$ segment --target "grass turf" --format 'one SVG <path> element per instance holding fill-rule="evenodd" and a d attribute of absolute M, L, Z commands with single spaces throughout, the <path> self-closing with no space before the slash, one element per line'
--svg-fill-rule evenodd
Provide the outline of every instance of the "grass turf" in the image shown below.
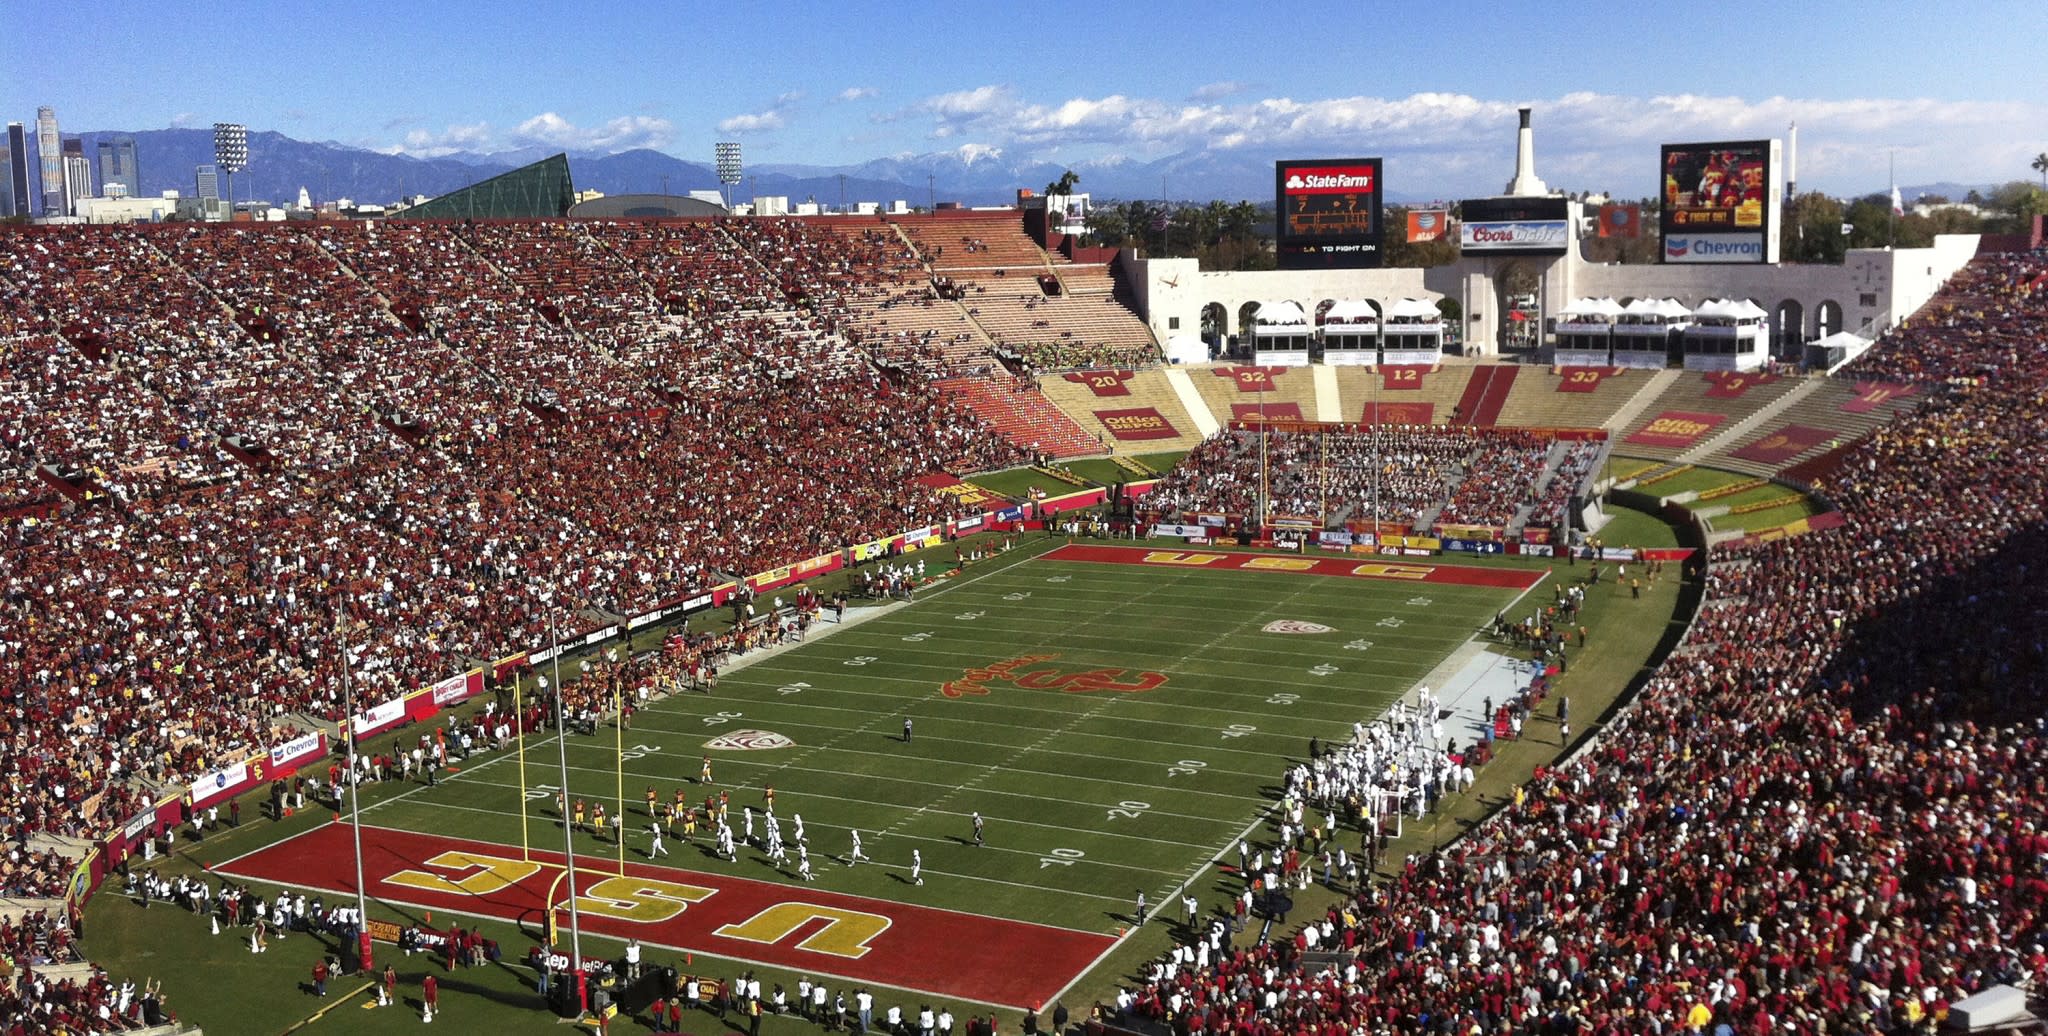
<path fill-rule="evenodd" d="M 845 827 L 861 826 L 881 867 L 843 872 L 820 859 L 831 889 L 882 898 L 909 898 L 888 876 L 919 845 L 932 877 L 917 902 L 1097 931 L 1115 931 L 1139 887 L 1156 903 L 1187 879 L 1210 906 L 1225 892 L 1207 863 L 1265 807 L 1271 779 L 1310 736 L 1334 737 L 1406 689 L 1514 594 L 1496 589 L 1411 586 L 1258 573 L 1156 571 L 1032 560 L 1022 552 L 984 563 L 931 599 L 730 674 L 715 697 L 679 697 L 642 712 L 628 735 L 628 810 L 651 781 L 664 796 L 696 772 L 702 740 L 737 725 L 776 730 L 797 739 L 798 750 L 716 760 L 718 783 L 736 788 L 734 802 L 772 780 L 780 812 L 803 812 L 819 855 L 844 853 Z M 312 937 L 291 936 L 287 953 L 253 959 L 231 936 L 207 937 L 202 921 L 159 907 L 145 915 L 111 889 L 92 905 L 89 951 L 117 974 L 164 977 L 185 1019 L 225 1032 L 277 1031 L 319 1006 L 297 988 L 317 951 Z M 512 764 L 501 762 L 421 792 L 395 784 L 366 793 L 366 822 L 517 843 L 520 801 Z M 1060 664 L 1157 669 L 1169 682 L 1151 694 L 1102 697 L 996 687 L 988 697 L 945 698 L 934 687 L 967 668 L 1034 649 L 1060 653 Z M 442 975 L 462 1014 L 512 1028 L 544 1027 L 523 965 Z M 611 736 L 570 738 L 571 793 L 595 799 L 616 794 Z M 1165 944 L 1163 930 L 1150 927 L 1128 940 L 1067 999 L 1078 1007 Z M 324 819 L 304 817 L 218 835 L 171 866 L 224 859 Z M 1589 655 L 1572 682 L 1608 679 L 1616 692 L 1643 655 L 1623 635 Z M 678 845 L 681 865 L 782 881 L 749 850 L 736 865 L 719 864 Z M 1325 622 L 1340 632 L 1319 638 L 1254 633 L 1273 617 Z M 321 1019 L 325 1031 L 379 1031 L 390 1013 L 348 1010 Z M 525 803 L 537 846 L 561 841 L 548 796 Z M 1380 631 L 1371 650 L 1346 649 L 1347 632 L 1390 615 L 1427 619 Z M 1636 530 L 1626 518 L 1609 527 L 1606 542 L 1668 543 L 1653 520 Z M 217 967 L 249 976 L 235 998 L 198 997 Z M 990 849 L 964 847 L 966 811 L 988 816 Z M 493 921 L 482 928 L 517 956 L 531 936 Z M 697 956 L 692 970 L 730 974 L 742 964 Z M 919 720 L 914 747 L 895 742 L 904 714 Z M 417 958 L 399 961 L 409 985 L 429 968 Z M 1510 777 L 1516 744 L 1484 776 Z M 373 916 L 408 918 L 418 911 L 373 906 Z M 769 981 L 794 982 L 789 973 L 758 968 Z M 618 851 L 580 836 L 579 850 Z M 593 939 L 590 955 L 617 951 Z M 1636 650 L 1633 662 L 1600 663 Z"/>

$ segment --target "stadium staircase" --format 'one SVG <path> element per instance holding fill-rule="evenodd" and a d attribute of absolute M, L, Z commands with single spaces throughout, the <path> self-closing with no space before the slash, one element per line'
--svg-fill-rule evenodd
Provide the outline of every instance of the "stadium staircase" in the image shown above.
<path fill-rule="evenodd" d="M 1170 368 L 1184 375 L 1194 391 L 1221 428 L 1235 419 L 1234 407 L 1240 405 L 1292 404 L 1305 420 L 1317 420 L 1315 371 L 1322 368 L 1315 366 L 1286 368 L 1267 377 L 1267 391 L 1243 392 L 1237 378 L 1218 374 L 1238 365 L 1233 364 L 1206 364 Z"/>
<path fill-rule="evenodd" d="M 1500 423 L 1511 427 L 1598 428 L 1633 397 L 1656 372 L 1624 371 L 1603 377 L 1587 391 L 1561 391 L 1560 386 L 1569 375 L 1569 369 L 1556 368 L 1542 371 L 1528 370 L 1515 381 L 1505 401 Z"/>
<path fill-rule="evenodd" d="M 1737 421 L 1729 428 L 1712 436 L 1693 448 L 1679 455 L 1677 459 L 1686 463 L 1705 463 L 1710 456 L 1730 451 L 1736 442 L 1743 440 L 1760 427 L 1819 389 L 1821 382 L 1817 379 L 1802 379 L 1790 390 L 1749 415 Z"/>
<path fill-rule="evenodd" d="M 1059 458 L 1102 455 L 1106 451 L 1103 443 L 1093 437 L 1035 387 L 1021 391 L 1014 389 L 1004 380 L 979 377 L 961 377 L 939 381 L 941 391 L 957 398 L 1011 442 Z"/>
<path fill-rule="evenodd" d="M 1520 366 L 1515 364 L 1483 364 L 1473 367 L 1464 391 L 1452 412 L 1459 416 L 1447 423 L 1473 427 L 1492 427 L 1497 425 L 1502 412 L 1520 372 Z"/>
<path fill-rule="evenodd" d="M 1340 419 L 1346 423 L 1363 421 L 1369 406 L 1376 401 L 1381 404 L 1428 404 L 1432 409 L 1430 424 L 1443 424 L 1448 421 L 1452 408 L 1462 396 L 1475 368 L 1461 363 L 1446 363 L 1424 375 L 1420 388 L 1409 390 L 1387 390 L 1383 384 L 1384 375 L 1377 369 L 1348 366 L 1336 368 L 1334 373 L 1339 387 Z"/>
<path fill-rule="evenodd" d="M 1157 368 L 1138 371 L 1123 382 L 1128 396 L 1097 396 L 1090 388 L 1067 380 L 1063 374 L 1043 375 L 1037 380 L 1046 398 L 1073 419 L 1084 431 L 1095 433 L 1116 453 L 1148 453 L 1190 449 L 1207 437 L 1196 416 L 1191 415 L 1168 378 L 1175 374 L 1186 375 L 1177 368 Z M 1176 434 L 1158 439 L 1121 440 L 1110 434 L 1097 415 L 1101 411 L 1139 409 L 1152 408 L 1172 426 Z M 1213 429 L 1214 421 L 1204 407 L 1199 417 Z"/>
<path fill-rule="evenodd" d="M 1788 403 L 1779 415 L 1785 424 L 1797 424 L 1829 431 L 1832 438 L 1776 465 L 1759 464 L 1722 455 L 1710 460 L 1715 466 L 1752 474 L 1807 475 L 1799 481 L 1808 481 L 1832 471 L 1836 465 L 1821 462 L 1827 455 L 1861 439 L 1919 406 L 1929 397 L 1919 394 L 1897 397 L 1869 411 L 1857 414 L 1840 409 L 1857 396 L 1854 379 L 1816 378 L 1811 392 Z M 1733 446 L 1734 450 L 1775 432 L 1781 425 L 1774 423 L 1757 430 L 1747 441 L 1739 440 Z"/>
<path fill-rule="evenodd" d="M 1670 369 L 1654 371 L 1622 405 L 1612 411 L 1599 426 L 1610 432 L 1617 432 L 1633 423 L 1652 402 L 1661 396 L 1666 388 L 1686 372 Z"/>
<path fill-rule="evenodd" d="M 1544 466 L 1532 484 L 1531 494 L 1540 498 L 1557 475 L 1560 465 L 1570 453 L 1572 444 L 1560 439 L 1551 443 L 1546 455 Z M 1505 527 L 1508 537 L 1519 535 L 1527 523 L 1534 509 L 1534 503 L 1523 503 Z"/>

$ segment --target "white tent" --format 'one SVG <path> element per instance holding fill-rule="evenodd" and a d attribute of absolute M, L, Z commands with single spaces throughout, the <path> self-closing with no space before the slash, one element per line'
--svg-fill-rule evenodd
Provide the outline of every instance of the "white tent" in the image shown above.
<path fill-rule="evenodd" d="M 1291 301 L 1266 301 L 1259 303 L 1254 316 L 1254 323 L 1268 325 L 1305 325 L 1310 321 L 1300 305 Z"/>
<path fill-rule="evenodd" d="M 1377 324 L 1380 320 L 1380 312 L 1369 303 L 1363 300 L 1338 300 L 1326 311 L 1324 319 L 1325 324 Z"/>
<path fill-rule="evenodd" d="M 1441 321 L 1441 311 L 1433 301 L 1410 298 L 1404 298 L 1393 303 L 1387 308 L 1386 315 L 1389 321 Z"/>
<path fill-rule="evenodd" d="M 1198 336 L 1184 333 L 1169 338 L 1165 345 L 1165 354 L 1169 363 L 1183 364 L 1206 362 L 1210 356 L 1207 344 Z"/>
<path fill-rule="evenodd" d="M 1764 320 L 1767 316 L 1764 310 L 1747 300 L 1720 299 L 1707 301 L 1691 313 L 1694 318 L 1700 320 L 1724 320 L 1734 323 L 1738 323 Z"/>
<path fill-rule="evenodd" d="M 1595 320 L 1610 321 L 1619 316 L 1625 309 L 1613 298 L 1599 298 L 1585 297 L 1574 301 L 1557 315 L 1561 321 L 1590 318 Z"/>

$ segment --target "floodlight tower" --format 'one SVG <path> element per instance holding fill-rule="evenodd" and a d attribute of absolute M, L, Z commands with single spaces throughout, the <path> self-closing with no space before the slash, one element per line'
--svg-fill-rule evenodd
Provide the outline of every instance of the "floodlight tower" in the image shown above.
<path fill-rule="evenodd" d="M 228 123 L 215 123 L 213 128 L 216 165 L 227 175 L 227 198 L 231 216 L 234 206 L 232 179 L 234 174 L 246 168 L 248 160 L 247 133 L 244 124 Z"/>
<path fill-rule="evenodd" d="M 729 188 L 742 182 L 741 143 L 735 142 L 716 142 L 715 147 L 715 165 L 718 178 L 725 189 L 725 203 L 728 210 L 732 208 Z"/>

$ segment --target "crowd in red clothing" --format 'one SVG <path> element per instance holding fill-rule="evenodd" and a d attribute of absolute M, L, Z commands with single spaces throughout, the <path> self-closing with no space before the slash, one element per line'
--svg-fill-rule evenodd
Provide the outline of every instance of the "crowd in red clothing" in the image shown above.
<path fill-rule="evenodd" d="M 713 584 L 959 514 L 953 499 L 913 483 L 925 473 L 1009 466 L 1025 456 L 915 372 L 879 368 L 858 345 L 861 318 L 849 300 L 882 288 L 906 261 L 900 240 L 795 221 L 688 223 L 293 224 L 273 226 L 8 228 L 0 245 L 0 504 L 40 502 L 56 513 L 0 523 L 0 837 L 80 833 L 125 818 L 139 799 L 135 780 L 179 784 L 288 735 L 292 714 L 339 718 L 341 641 L 364 701 L 381 700 L 493 658 L 546 643 L 550 617 L 565 638 L 684 597 Z M 32 472 L 41 464 L 71 482 L 71 493 Z"/>
<path fill-rule="evenodd" d="M 2040 694 L 2047 661 L 2039 639 L 2048 593 L 2037 569 L 2048 552 L 2048 410 L 2047 293 L 2019 290 L 2048 256 L 1982 257 L 1962 274 L 1934 306 L 1940 321 L 1917 320 L 1851 372 L 1968 377 L 1866 443 L 1825 486 L 1848 520 L 1842 528 L 1733 550 L 1715 559 L 1705 606 L 1688 638 L 1590 751 L 1539 777 L 1474 832 L 1447 849 L 1411 858 L 1392 880 L 1360 890 L 1289 940 L 1224 953 L 1210 968 L 1162 967 L 1128 1007 L 1184 1030 L 1246 1034 L 1372 1032 L 1646 1033 L 1899 1033 L 1928 1031 L 1953 1002 L 1995 983 L 2048 983 L 2048 721 Z M 1311 966 L 1310 945 L 1336 953 Z"/>

